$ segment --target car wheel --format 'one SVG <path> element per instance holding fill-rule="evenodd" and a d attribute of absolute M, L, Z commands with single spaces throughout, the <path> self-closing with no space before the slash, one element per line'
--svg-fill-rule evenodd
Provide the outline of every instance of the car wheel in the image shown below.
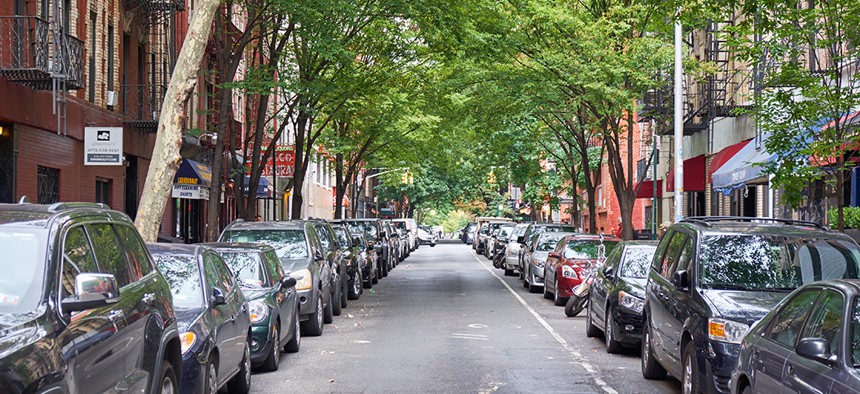
<path fill-rule="evenodd" d="M 644 320 L 641 357 L 641 368 L 644 379 L 663 379 L 666 375 L 666 371 L 657 361 L 653 356 L 651 341 L 650 324 L 647 317 Z"/>
<path fill-rule="evenodd" d="M 323 331 L 323 304 L 321 295 L 318 295 L 316 306 L 314 313 L 311 315 L 309 319 L 301 324 L 301 328 L 304 332 L 302 333 L 307 336 L 320 336 Z"/>
<path fill-rule="evenodd" d="M 593 338 L 600 334 L 600 330 L 593 324 L 591 307 L 590 302 L 587 302 L 587 305 L 585 309 L 586 317 L 586 323 L 585 321 L 586 329 L 586 337 Z"/>
<path fill-rule="evenodd" d="M 620 342 L 616 341 L 614 337 L 614 333 L 613 329 L 611 308 L 608 304 L 605 311 L 605 326 L 604 333 L 607 353 L 613 354 L 618 353 L 622 351 L 623 347 Z"/>
<path fill-rule="evenodd" d="M 157 392 L 159 394 L 175 394 L 179 392 L 178 389 L 179 382 L 177 381 L 174 369 L 170 362 L 165 359 L 162 363 L 160 374 L 161 377 Z"/>
<path fill-rule="evenodd" d="M 283 350 L 288 353 L 295 353 L 300 350 L 301 340 L 301 333 L 300 322 L 298 314 L 298 304 L 296 307 L 296 312 L 293 317 L 294 321 L 294 335 L 292 339 L 284 346 Z"/>
<path fill-rule="evenodd" d="M 333 306 L 335 299 L 334 294 L 331 294 L 329 301 L 325 307 L 324 305 L 323 314 L 323 321 L 325 324 L 329 324 L 333 322 Z"/>
<path fill-rule="evenodd" d="M 335 287 L 329 303 L 329 307 L 332 316 L 340 316 L 342 312 L 342 305 L 343 307 L 342 298 L 342 286 L 339 281 Z M 324 322 L 326 323 L 330 323 L 333 321 L 331 318 Z"/>
<path fill-rule="evenodd" d="M 241 364 L 240 370 L 235 377 L 232 378 L 228 383 L 228 388 L 231 394 L 232 393 L 244 394 L 250 392 L 251 378 L 251 361 L 249 340 L 247 338 L 244 350 L 244 355 Z"/>
<path fill-rule="evenodd" d="M 277 371 L 279 367 L 280 355 L 281 348 L 280 341 L 280 337 L 279 324 L 276 322 L 272 329 L 272 338 L 270 339 L 272 342 L 271 352 L 270 353 L 262 365 L 262 369 L 266 371 Z"/>
<path fill-rule="evenodd" d="M 742 389 L 740 393 L 743 394 L 753 394 L 753 391 L 750 385 L 747 385 Z"/>
<path fill-rule="evenodd" d="M 347 307 L 349 296 L 348 298 L 349 292 L 349 285 L 348 278 L 344 278 L 342 288 L 341 287 L 340 300 L 341 308 L 345 308 Z"/>
<path fill-rule="evenodd" d="M 206 384 L 204 388 L 206 394 L 216 394 L 218 391 L 218 385 L 217 370 L 216 365 L 211 354 L 207 362 L 206 369 L 205 380 Z"/>
<path fill-rule="evenodd" d="M 692 341 L 687 343 L 684 348 L 682 369 L 682 393 L 685 394 L 699 393 L 699 382 L 698 371 Z"/>
<path fill-rule="evenodd" d="M 359 274 L 357 274 L 354 280 L 348 295 L 348 300 L 358 300 L 363 292 L 363 284 Z"/>
<path fill-rule="evenodd" d="M 554 305 L 559 306 L 565 306 L 567 301 L 567 297 L 563 297 L 559 296 L 558 279 L 556 276 L 555 286 L 555 290 L 553 294 Z"/>

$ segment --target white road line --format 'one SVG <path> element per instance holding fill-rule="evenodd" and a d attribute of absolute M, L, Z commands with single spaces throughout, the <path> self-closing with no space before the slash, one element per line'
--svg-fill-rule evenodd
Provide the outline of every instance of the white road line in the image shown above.
<path fill-rule="evenodd" d="M 563 337 L 558 333 L 554 329 L 548 322 L 518 294 L 500 277 L 489 267 L 483 263 L 473 251 L 470 251 L 478 263 L 483 267 L 501 283 L 535 318 L 562 346 L 573 358 L 575 363 L 581 365 L 589 374 L 596 374 L 597 370 L 588 362 L 590 361 L 578 351 L 571 347 Z M 594 382 L 608 394 L 618 394 L 618 392 L 612 388 L 604 381 L 598 377 L 594 377 Z"/>

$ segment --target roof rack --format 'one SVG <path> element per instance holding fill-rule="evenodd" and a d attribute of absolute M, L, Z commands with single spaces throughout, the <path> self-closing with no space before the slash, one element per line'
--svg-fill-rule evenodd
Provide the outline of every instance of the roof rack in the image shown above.
<path fill-rule="evenodd" d="M 102 203 L 80 202 L 60 202 L 52 204 L 47 208 L 51 212 L 56 212 L 64 210 L 80 208 L 91 208 L 106 209 L 110 209 L 107 205 Z"/>
<path fill-rule="evenodd" d="M 790 219 L 774 218 L 752 217 L 724 216 L 696 216 L 684 218 L 681 222 L 694 223 L 701 224 L 710 227 L 712 223 L 721 222 L 763 222 L 782 223 L 792 225 L 816 227 L 817 228 L 825 231 L 829 231 L 829 227 L 814 222 Z"/>

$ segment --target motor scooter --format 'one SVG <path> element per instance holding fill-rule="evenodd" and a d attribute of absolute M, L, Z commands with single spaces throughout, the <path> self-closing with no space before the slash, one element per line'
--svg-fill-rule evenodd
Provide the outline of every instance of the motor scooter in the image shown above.
<path fill-rule="evenodd" d="M 498 269 L 502 269 L 505 261 L 505 250 L 506 248 L 504 244 L 496 247 L 493 256 L 493 266 Z"/>
<path fill-rule="evenodd" d="M 590 285 L 594 279 L 597 271 L 595 267 L 592 265 L 581 283 L 573 287 L 571 296 L 568 300 L 565 306 L 565 313 L 567 317 L 575 317 L 582 311 L 588 302 Z"/>

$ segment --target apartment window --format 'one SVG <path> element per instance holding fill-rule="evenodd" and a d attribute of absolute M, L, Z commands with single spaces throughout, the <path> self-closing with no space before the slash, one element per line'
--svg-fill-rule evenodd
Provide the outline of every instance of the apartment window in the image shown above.
<path fill-rule="evenodd" d="M 316 162 L 316 182 L 321 185 L 322 179 L 322 162 L 320 157 L 318 155 Z"/>
<path fill-rule="evenodd" d="M 114 38 L 114 27 L 110 24 L 108 27 L 108 38 L 107 36 L 108 46 L 107 50 L 108 52 L 108 59 L 107 82 L 107 90 L 114 91 L 114 74 L 115 70 L 114 68 L 115 56 L 114 47 L 115 43 Z"/>
<path fill-rule="evenodd" d="M 604 206 L 603 195 L 603 189 L 602 185 L 598 185 L 597 188 L 596 192 L 597 196 L 597 206 L 602 207 Z"/>
<path fill-rule="evenodd" d="M 64 30 L 67 34 L 71 34 L 70 32 L 70 28 L 71 12 L 72 4 L 71 0 L 65 0 L 63 8 L 63 24 Z"/>
<path fill-rule="evenodd" d="M 59 174 L 60 170 L 48 167 L 38 166 L 37 185 L 37 199 L 39 204 L 49 204 L 59 202 Z"/>
<path fill-rule="evenodd" d="M 96 202 L 105 204 L 110 206 L 111 200 L 112 180 L 108 179 L 96 178 Z"/>
<path fill-rule="evenodd" d="M 90 18 L 90 35 L 89 68 L 88 99 L 91 103 L 95 101 L 95 88 L 96 66 L 96 41 L 97 43 L 96 34 L 97 13 L 91 11 Z"/>

